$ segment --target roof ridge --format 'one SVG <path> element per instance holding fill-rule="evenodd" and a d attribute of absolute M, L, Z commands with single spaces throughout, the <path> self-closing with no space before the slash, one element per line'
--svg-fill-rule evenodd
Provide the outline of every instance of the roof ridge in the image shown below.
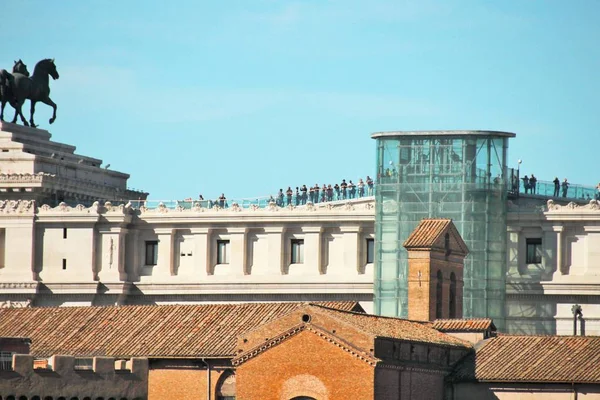
<path fill-rule="evenodd" d="M 393 320 L 397 320 L 414 323 L 418 324 L 422 326 L 427 326 L 431 324 L 431 321 L 427 321 L 413 320 L 407 318 L 388 316 L 380 315 L 365 313 L 354 311 L 344 310 L 333 308 L 312 303 L 307 303 L 310 305 L 338 312 L 363 316 L 371 317 L 376 318 L 380 318 Z"/>

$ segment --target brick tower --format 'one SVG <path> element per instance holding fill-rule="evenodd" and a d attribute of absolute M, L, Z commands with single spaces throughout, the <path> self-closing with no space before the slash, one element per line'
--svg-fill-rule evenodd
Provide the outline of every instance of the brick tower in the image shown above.
<path fill-rule="evenodd" d="M 451 219 L 434 218 L 436 219 L 423 219 L 402 245 L 408 250 L 408 318 L 412 320 L 432 321 L 436 319 L 447 318 L 462 318 L 463 286 L 463 276 L 464 260 L 469 251 Z"/>

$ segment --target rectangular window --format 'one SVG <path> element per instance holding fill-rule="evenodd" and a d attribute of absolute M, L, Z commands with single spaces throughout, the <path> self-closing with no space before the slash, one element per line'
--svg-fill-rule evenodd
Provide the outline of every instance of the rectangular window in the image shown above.
<path fill-rule="evenodd" d="M 63 239 L 67 239 L 67 228 L 65 228 L 67 227 L 63 228 Z"/>
<path fill-rule="evenodd" d="M 228 240 L 218 240 L 217 243 L 217 264 L 229 264 L 229 247 L 230 241 Z"/>
<path fill-rule="evenodd" d="M 366 239 L 366 264 L 370 264 L 374 263 L 374 239 Z"/>
<path fill-rule="evenodd" d="M 157 265 L 158 247 L 158 241 L 146 241 L 145 244 L 145 265 Z"/>
<path fill-rule="evenodd" d="M 67 266 L 67 259 L 62 259 L 62 269 L 65 270 L 66 270 Z"/>
<path fill-rule="evenodd" d="M 294 264 L 300 264 L 304 263 L 304 240 L 302 239 L 292 239 L 291 242 L 291 263 Z"/>
<path fill-rule="evenodd" d="M 0 352 L 0 370 L 11 370 L 12 368 L 12 357 L 14 353 L 10 352 L 9 352 L 4 351 Z"/>
<path fill-rule="evenodd" d="M 541 263 L 542 259 L 542 248 L 541 250 L 542 242 L 542 238 L 526 238 L 526 264 L 537 264 Z"/>

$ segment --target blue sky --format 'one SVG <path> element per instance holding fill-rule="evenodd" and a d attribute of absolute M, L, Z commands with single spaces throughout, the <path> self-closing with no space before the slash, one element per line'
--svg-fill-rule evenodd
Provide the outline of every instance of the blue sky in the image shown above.
<path fill-rule="evenodd" d="M 131 174 L 130 187 L 150 191 L 152 199 L 178 199 L 197 196 L 216 197 L 223 191 L 229 199 L 274 194 L 280 187 L 331 183 L 367 176 L 375 171 L 375 144 L 369 134 L 384 130 L 471 129 L 503 130 L 518 133 L 509 146 L 509 165 L 522 158 L 521 172 L 551 181 L 555 175 L 575 183 L 597 184 L 600 178 L 597 166 L 600 146 L 600 30 L 598 1 L 358 1 L 286 1 L 264 0 L 215 1 L 44 1 L 3 1 L 2 36 L 1 68 L 12 68 L 13 59 L 23 58 L 31 72 L 37 60 L 54 56 L 61 79 L 51 82 L 52 98 L 59 105 L 56 123 L 48 125 L 51 109 L 43 104 L 36 107 L 36 123 L 52 132 L 54 140 L 76 145 L 78 153 L 101 158 L 113 168 Z"/>

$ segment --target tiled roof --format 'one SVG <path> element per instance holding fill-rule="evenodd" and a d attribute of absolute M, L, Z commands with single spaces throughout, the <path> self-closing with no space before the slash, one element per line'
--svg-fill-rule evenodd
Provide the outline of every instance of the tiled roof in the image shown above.
<path fill-rule="evenodd" d="M 449 232 L 454 241 L 459 250 L 466 255 L 469 251 L 460 234 L 454 225 L 451 219 L 443 218 L 425 218 L 424 217 L 402 245 L 407 249 L 432 249 L 438 240 L 444 232 Z"/>
<path fill-rule="evenodd" d="M 479 318 L 475 319 L 438 319 L 434 321 L 432 327 L 437 330 L 442 332 L 446 332 L 450 331 L 455 332 L 483 332 L 489 330 L 496 330 L 492 320 L 488 318 Z"/>
<path fill-rule="evenodd" d="M 317 307 L 333 318 L 347 323 L 360 330 L 376 337 L 385 337 L 399 339 L 416 342 L 423 342 L 454 346 L 467 347 L 471 347 L 470 343 L 438 331 L 432 328 L 431 324 L 418 322 L 405 319 L 379 316 L 322 307 Z"/>
<path fill-rule="evenodd" d="M 474 380 L 511 382 L 600 383 L 600 337 L 582 336 L 523 336 L 501 335 L 485 341 L 483 345 L 478 347 L 475 354 L 467 357 L 453 375 L 454 381 L 470 381 Z M 473 371 L 473 362 L 476 363 Z"/>
<path fill-rule="evenodd" d="M 426 218 L 421 221 L 406 240 L 403 245 L 404 247 L 421 248 L 431 247 L 451 222 L 451 219 L 435 218 Z"/>
<path fill-rule="evenodd" d="M 79 356 L 103 355 L 117 357 L 145 356 L 152 357 L 230 357 L 235 353 L 236 337 L 241 333 L 275 319 L 307 303 L 246 303 L 235 304 L 87 307 L 15 308 L 0 309 L 0 336 L 19 336 L 32 338 L 31 354 L 42 357 L 60 354 Z M 347 310 L 362 311 L 357 302 L 326 302 L 318 304 Z"/>

